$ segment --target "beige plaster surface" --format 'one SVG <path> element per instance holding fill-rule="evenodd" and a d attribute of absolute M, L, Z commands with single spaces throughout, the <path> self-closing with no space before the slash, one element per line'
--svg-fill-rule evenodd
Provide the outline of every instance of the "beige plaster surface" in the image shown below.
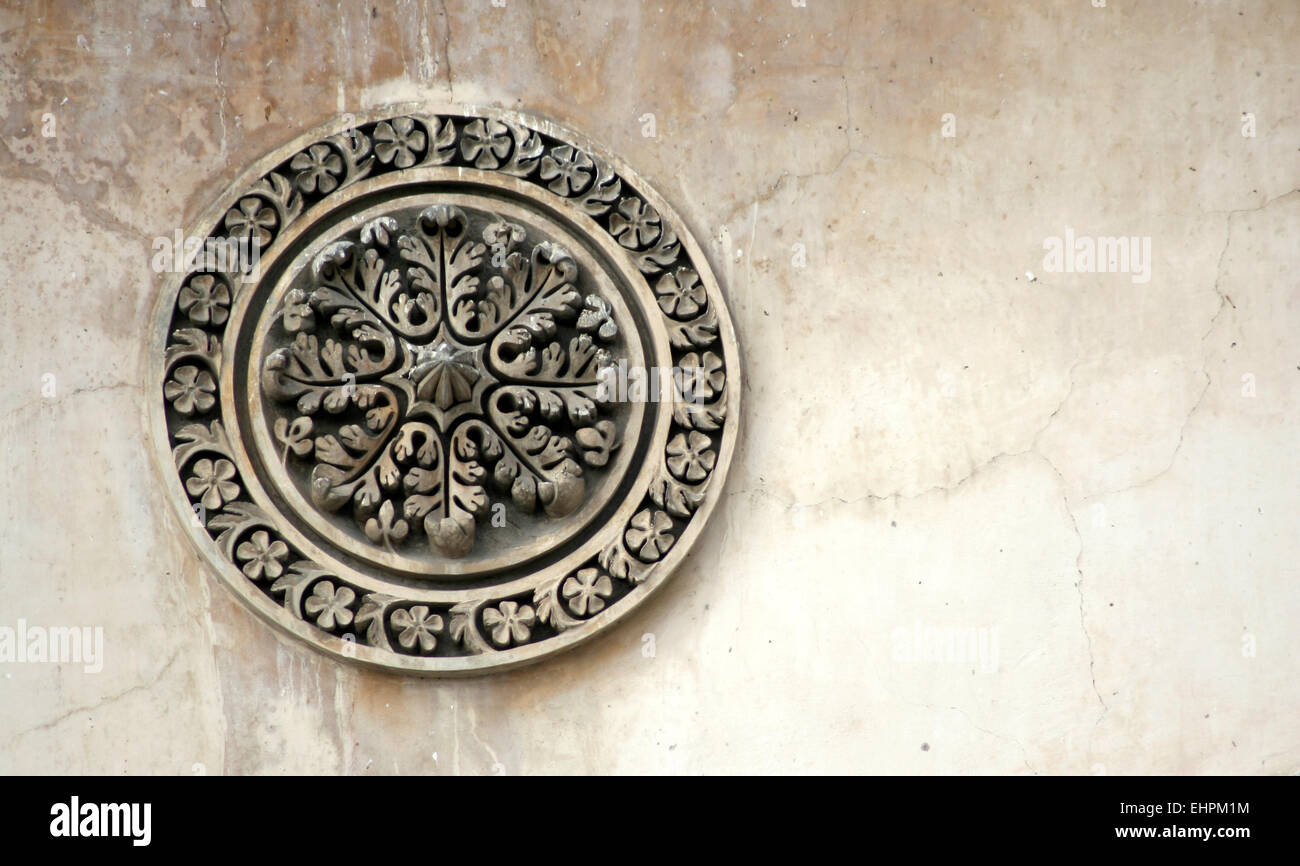
<path fill-rule="evenodd" d="M 0 663 L 0 772 L 469 774 L 706 772 L 1059 773 L 1294 773 L 1300 770 L 1300 448 L 1300 254 L 1300 6 L 1291 0 L 967 2 L 543 2 L 268 3 L 2 3 L 0 18 L 0 624 L 102 626 L 104 666 Z M 743 428 L 727 489 L 707 531 L 668 586 L 605 637 L 530 669 L 469 681 L 420 681 L 347 669 L 273 633 L 206 571 L 158 490 L 145 437 L 144 339 L 162 276 L 151 271 L 152 240 L 184 228 L 248 162 L 340 112 L 447 100 L 529 110 L 583 131 L 619 154 L 676 206 L 703 246 L 729 299 L 746 365 Z M 1150 281 L 1113 273 L 1046 273 L 1043 242 L 1070 229 L 1078 235 L 1150 237 Z M 915 658 L 916 638 L 983 635 L 985 658 L 947 651 Z"/>

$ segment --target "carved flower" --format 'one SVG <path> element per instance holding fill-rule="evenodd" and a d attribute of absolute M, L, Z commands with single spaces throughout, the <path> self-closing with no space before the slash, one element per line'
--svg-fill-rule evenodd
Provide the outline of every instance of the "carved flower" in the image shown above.
<path fill-rule="evenodd" d="M 511 140 L 508 127 L 500 121 L 478 119 L 467 125 L 463 131 L 461 141 L 462 154 L 466 160 L 473 160 L 476 167 L 483 169 L 496 169 L 509 152 L 511 147 Z"/>
<path fill-rule="evenodd" d="M 604 599 L 612 595 L 613 587 L 610 577 L 595 568 L 585 568 L 579 570 L 576 574 L 567 578 L 561 587 L 561 593 L 569 602 L 570 607 L 575 614 L 582 616 L 589 613 L 594 615 L 605 607 Z"/>
<path fill-rule="evenodd" d="M 237 208 L 230 209 L 225 216 L 225 224 L 232 239 L 248 237 L 259 247 L 263 247 L 270 242 L 272 236 L 269 230 L 277 225 L 276 214 L 272 208 L 264 205 L 261 199 L 251 196 L 240 200 Z"/>
<path fill-rule="evenodd" d="M 711 351 L 706 351 L 701 359 L 694 351 L 682 357 L 678 365 L 682 375 L 683 398 L 688 401 L 706 401 L 712 399 L 715 394 L 721 390 L 725 382 L 726 376 L 721 358 Z"/>
<path fill-rule="evenodd" d="M 379 123 L 374 134 L 375 154 L 382 163 L 394 163 L 397 168 L 406 168 L 415 164 L 415 154 L 425 146 L 425 136 L 422 131 L 415 129 L 414 121 L 408 117 L 398 117 L 390 123 L 386 121 Z"/>
<path fill-rule="evenodd" d="M 309 193 L 319 190 L 322 194 L 329 193 L 339 185 L 337 179 L 342 173 L 343 165 L 340 157 L 326 144 L 314 144 L 307 150 L 296 155 L 290 163 L 290 168 L 298 172 L 296 182 L 302 191 Z"/>
<path fill-rule="evenodd" d="M 648 562 L 656 561 L 667 552 L 675 540 L 670 531 L 673 527 L 672 519 L 663 511 L 644 509 L 633 517 L 625 534 L 625 539 L 629 547 L 637 552 L 640 558 Z"/>
<path fill-rule="evenodd" d="M 496 608 L 488 607 L 483 614 L 483 622 L 490 630 L 491 639 L 500 646 L 508 646 L 513 638 L 514 643 L 521 643 L 529 639 L 536 617 L 533 608 L 528 605 L 521 606 L 513 601 L 504 601 Z"/>
<path fill-rule="evenodd" d="M 192 475 L 186 482 L 186 487 L 191 496 L 198 497 L 202 506 L 210 511 L 220 508 L 224 502 L 230 502 L 240 494 L 240 486 L 232 480 L 236 474 L 236 470 L 231 460 L 219 459 L 214 463 L 211 459 L 204 458 L 195 462 Z"/>
<path fill-rule="evenodd" d="M 555 149 L 540 161 L 540 175 L 542 180 L 552 181 L 549 187 L 555 193 L 566 196 L 574 194 L 585 188 L 593 173 L 594 163 L 588 155 L 568 145 L 564 145 Z"/>
<path fill-rule="evenodd" d="M 635 249 L 647 246 L 658 238 L 661 228 L 660 216 L 654 208 L 640 198 L 626 197 L 620 201 L 617 211 L 610 218 L 610 232 L 624 248 Z"/>
<path fill-rule="evenodd" d="M 621 437 L 608 405 L 588 397 L 621 348 L 610 302 L 578 291 L 579 269 L 572 257 L 553 243 L 530 244 L 503 267 L 488 264 L 487 247 L 472 235 L 506 246 L 526 241 L 525 229 L 491 213 L 472 233 L 470 215 L 444 203 L 412 215 L 369 222 L 320 252 L 295 280 L 269 329 L 260 385 L 277 410 L 270 420 L 286 470 L 309 483 L 312 504 L 325 512 L 353 517 L 363 542 L 394 551 L 425 544 L 436 557 L 459 558 L 469 554 L 497 504 L 511 503 L 519 514 L 561 519 L 576 511 L 590 495 L 604 495 L 587 472 L 605 466 Z"/>
<path fill-rule="evenodd" d="M 410 650 L 418 643 L 422 652 L 430 652 L 436 647 L 436 639 L 433 633 L 443 629 L 443 618 L 436 614 L 431 614 L 428 607 L 423 605 L 417 605 L 408 609 L 399 609 L 393 613 L 391 620 L 393 627 L 399 630 L 398 641 L 403 648 Z"/>
<path fill-rule="evenodd" d="M 711 450 L 712 442 L 708 437 L 696 430 L 688 433 L 679 433 L 667 445 L 667 465 L 674 475 L 681 479 L 692 482 L 700 481 L 711 471 L 716 461 L 716 454 Z"/>
<path fill-rule="evenodd" d="M 281 561 L 290 553 L 287 545 L 281 540 L 271 541 L 269 534 L 265 531 L 260 530 L 253 533 L 250 540 L 242 543 L 236 548 L 236 557 L 244 563 L 241 571 L 252 580 L 258 580 L 264 576 L 273 579 L 279 577 L 283 571 Z"/>
<path fill-rule="evenodd" d="M 305 600 L 304 607 L 308 614 L 317 618 L 316 622 L 319 627 L 328 630 L 334 629 L 336 625 L 346 627 L 353 621 L 354 613 L 348 608 L 356 598 L 354 591 L 346 585 L 336 588 L 331 581 L 325 580 L 316 584 L 311 595 Z"/>
<path fill-rule="evenodd" d="M 695 315 L 706 304 L 706 292 L 699 279 L 697 272 L 690 268 L 680 267 L 673 272 L 664 274 L 655 285 L 655 292 L 660 307 L 666 314 L 686 318 Z"/>
<path fill-rule="evenodd" d="M 164 397 L 171 402 L 176 411 L 184 415 L 191 415 L 196 409 L 200 412 L 207 412 L 215 403 L 216 382 L 207 370 L 200 371 L 196 366 L 186 365 L 175 369 L 170 380 L 164 384 Z"/>
<path fill-rule="evenodd" d="M 230 302 L 230 293 L 224 282 L 215 280 L 213 276 L 206 274 L 200 274 L 193 277 L 178 293 L 178 304 L 181 310 L 186 313 L 191 321 L 197 324 L 205 324 L 210 322 L 214 325 L 221 325 L 226 319 L 228 314 L 227 307 Z"/>

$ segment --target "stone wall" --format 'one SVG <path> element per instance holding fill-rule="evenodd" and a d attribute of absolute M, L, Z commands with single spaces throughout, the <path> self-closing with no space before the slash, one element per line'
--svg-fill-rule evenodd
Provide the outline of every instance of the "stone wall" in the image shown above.
<path fill-rule="evenodd" d="M 576 3 L 205 3 L 12 2 L 0 11 L 0 448 L 0 626 L 101 626 L 103 668 L 0 661 L 0 772 L 477 774 L 698 772 L 1291 773 L 1300 770 L 1296 481 L 1300 463 L 1297 237 L 1300 226 L 1300 7 L 1293 2 L 926 2 Z M 145 338 L 162 277 L 150 268 L 154 240 L 184 229 L 246 165 L 294 136 L 343 112 L 452 102 L 524 109 L 582 130 L 620 155 L 674 204 L 704 247 L 730 303 L 745 362 L 744 423 L 727 488 L 707 531 L 667 587 L 609 633 L 569 653 L 515 673 L 458 681 L 404 679 L 340 666 L 279 635 L 244 609 L 204 567 L 161 494 L 146 438 Z M 1150 239 L 1149 271 L 1080 273 L 1045 257 L 1070 237 Z"/>

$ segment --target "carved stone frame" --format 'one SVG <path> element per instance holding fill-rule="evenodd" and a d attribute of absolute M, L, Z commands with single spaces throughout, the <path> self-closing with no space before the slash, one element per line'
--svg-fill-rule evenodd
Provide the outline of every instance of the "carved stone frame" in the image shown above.
<path fill-rule="evenodd" d="M 692 317 L 673 317 L 661 302 L 658 342 L 677 366 L 707 367 L 717 387 L 702 404 L 676 403 L 661 409 L 653 449 L 635 472 L 635 488 L 615 520 L 594 530 L 598 550 L 578 562 L 505 585 L 431 592 L 413 588 L 402 598 L 363 584 L 363 573 L 342 573 L 316 562 L 277 517 L 258 506 L 249 489 L 260 481 L 230 450 L 222 421 L 234 398 L 223 386 L 222 326 L 187 327 L 177 297 L 197 271 L 169 275 L 156 304 L 146 357 L 150 388 L 147 424 L 160 480 L 180 522 L 213 570 L 239 599 L 267 621 L 333 657 L 372 668 L 421 675 L 470 675 L 528 664 L 580 642 L 611 626 L 662 584 L 690 550 L 721 495 L 737 436 L 741 382 L 736 338 L 723 296 L 700 248 L 672 208 L 622 162 L 582 136 L 556 124 L 519 113 L 468 106 L 420 108 L 405 113 L 393 108 L 341 119 L 306 133 L 254 163 L 203 212 L 189 237 L 222 237 L 224 215 L 250 196 L 275 209 L 278 219 L 266 248 L 271 250 L 292 222 L 305 221 L 357 189 L 352 182 L 417 170 L 451 178 L 496 173 L 504 186 L 564 211 L 583 226 L 589 239 L 625 256 L 643 279 L 636 288 L 644 309 L 656 309 L 655 285 L 683 269 L 697 277 L 707 299 Z M 209 460 L 227 455 L 236 466 L 239 493 L 199 522 L 185 475 L 205 453 Z M 181 424 L 163 389 L 176 369 L 186 365 L 211 368 L 217 399 L 212 410 Z M 338 188 L 308 203 L 288 169 L 292 159 L 324 143 L 343 161 Z M 411 117 L 426 134 L 416 165 L 380 167 L 372 142 L 378 124 Z M 416 605 L 438 621 L 437 642 L 457 653 L 430 655 L 402 648 L 394 640 L 393 614 Z M 258 532 L 287 545 L 286 569 L 278 580 L 252 579 L 242 571 L 234 553 Z M 583 569 L 597 569 L 596 579 L 617 587 L 597 613 L 577 615 L 561 595 L 561 585 Z M 702 480 L 688 483 L 670 468 L 664 445 L 692 435 L 716 456 Z M 535 624 L 521 643 L 490 641 L 484 613 L 494 607 L 500 617 L 504 602 L 531 609 Z M 544 160 L 565 146 L 591 157 L 590 178 L 573 188 L 544 176 Z M 325 628 L 303 609 L 308 598 L 328 585 L 327 593 L 351 587 L 348 623 Z M 659 218 L 660 233 L 644 242 L 616 242 L 617 209 L 647 207 Z M 656 526 L 670 520 L 671 547 L 644 556 L 628 547 L 630 522 L 644 516 Z M 466 128 L 481 121 L 480 130 L 508 130 L 500 157 L 462 145 Z M 242 296 L 230 274 L 231 310 Z"/>

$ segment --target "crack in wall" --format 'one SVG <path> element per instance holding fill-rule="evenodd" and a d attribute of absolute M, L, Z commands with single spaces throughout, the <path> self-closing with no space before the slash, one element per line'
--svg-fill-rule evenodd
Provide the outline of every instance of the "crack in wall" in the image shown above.
<path fill-rule="evenodd" d="M 228 153 L 228 128 L 226 118 L 226 110 L 231 107 L 228 86 L 222 81 L 221 68 L 222 60 L 226 54 L 228 39 L 233 30 L 224 2 L 217 2 L 217 9 L 224 25 L 220 38 L 217 52 L 213 59 L 214 76 L 218 91 L 218 117 L 221 128 L 221 154 L 224 160 Z"/>
<path fill-rule="evenodd" d="M 450 98 L 454 103 L 455 97 L 452 66 L 450 55 L 451 33 L 451 19 L 447 9 L 446 0 L 441 0 L 442 14 L 444 22 L 443 31 L 443 58 L 446 69 L 446 83 Z"/>
<path fill-rule="evenodd" d="M 179 657 L 180 648 L 176 648 L 157 673 L 145 681 L 86 705 L 76 707 L 65 712 L 46 722 L 22 730 L 11 736 L 11 743 L 36 731 L 49 730 L 80 714 L 92 712 L 141 691 L 147 691 L 159 683 Z"/>
<path fill-rule="evenodd" d="M 143 391 L 143 386 L 137 383 L 129 382 L 116 382 L 76 388 L 60 396 L 50 398 L 42 397 L 27 401 L 15 407 L 9 408 L 0 407 L 0 410 L 11 416 L 23 413 L 35 407 L 48 406 L 59 406 L 75 397 L 90 394 L 126 389 Z"/>

